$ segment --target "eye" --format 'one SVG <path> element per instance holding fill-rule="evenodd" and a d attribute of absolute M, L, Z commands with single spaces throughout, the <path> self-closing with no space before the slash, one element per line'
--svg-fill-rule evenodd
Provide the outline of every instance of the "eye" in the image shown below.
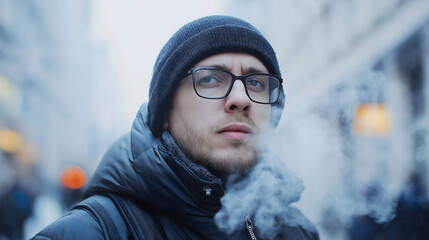
<path fill-rule="evenodd" d="M 215 74 L 200 74 L 196 80 L 196 84 L 200 87 L 207 88 L 212 88 L 217 87 L 225 83 L 224 77 L 219 76 Z"/>
<path fill-rule="evenodd" d="M 266 83 L 265 85 L 266 79 L 265 81 L 263 77 L 255 76 L 249 77 L 251 78 L 246 79 L 246 85 L 249 90 L 254 91 L 261 91 L 265 89 Z"/>
<path fill-rule="evenodd" d="M 261 87 L 262 85 L 262 83 L 258 80 L 253 79 L 249 81 L 246 83 L 250 86 L 255 87 Z"/>
<path fill-rule="evenodd" d="M 214 77 L 210 76 L 207 76 L 205 77 L 201 79 L 200 79 L 198 83 L 204 85 L 216 83 L 217 81 Z"/>

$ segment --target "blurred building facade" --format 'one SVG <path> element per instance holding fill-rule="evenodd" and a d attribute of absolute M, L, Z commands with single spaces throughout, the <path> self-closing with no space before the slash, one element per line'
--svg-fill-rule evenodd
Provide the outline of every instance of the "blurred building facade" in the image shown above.
<path fill-rule="evenodd" d="M 370 215 L 378 222 L 388 222 L 394 217 L 400 196 L 411 179 L 417 180 L 426 200 L 428 191 L 429 139 L 429 51 L 429 3 L 419 0 L 388 0 L 376 1 L 362 0 L 284 1 L 277 0 L 265 1 L 254 0 L 250 1 L 230 1 L 228 13 L 244 18 L 259 27 L 273 44 L 278 56 L 285 81 L 286 105 L 278 131 L 284 137 L 277 140 L 282 143 L 275 145 L 290 167 L 303 178 L 307 187 L 299 204 L 304 212 L 317 224 L 323 239 L 352 239 L 347 230 L 353 216 Z M 369 201 L 374 195 L 378 196 L 376 201 Z M 284 140 L 285 135 L 291 139 Z M 296 153 L 298 151 L 313 153 Z"/>
<path fill-rule="evenodd" d="M 94 42 L 89 33 L 91 2 L 85 1 L 30 1 L 0 0 L 0 129 L 1 133 L 0 176 L 0 196 L 16 181 L 28 178 L 30 182 L 39 182 L 42 190 L 49 191 L 60 185 L 60 178 L 62 171 L 71 165 L 79 165 L 89 173 L 92 173 L 106 148 L 117 136 L 115 130 L 112 126 L 121 121 L 121 114 L 109 112 L 109 107 L 121 108 L 105 104 L 107 98 L 120 106 L 121 102 L 115 91 L 114 73 L 105 58 L 105 50 Z"/>

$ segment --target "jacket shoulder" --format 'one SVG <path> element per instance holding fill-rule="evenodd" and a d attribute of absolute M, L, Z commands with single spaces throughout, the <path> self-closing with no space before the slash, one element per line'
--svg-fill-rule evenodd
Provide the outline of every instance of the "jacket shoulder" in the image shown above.
<path fill-rule="evenodd" d="M 101 227 L 95 218 L 88 212 L 84 210 L 80 209 L 73 209 L 63 216 L 49 225 L 33 237 L 32 240 L 55 240 L 60 239 L 64 240 L 81 239 L 104 239 L 104 235 Z"/>

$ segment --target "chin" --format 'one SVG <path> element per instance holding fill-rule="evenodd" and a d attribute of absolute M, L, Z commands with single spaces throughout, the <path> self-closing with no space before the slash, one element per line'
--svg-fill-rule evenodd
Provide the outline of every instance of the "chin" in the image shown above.
<path fill-rule="evenodd" d="M 212 165 L 209 167 L 217 172 L 231 173 L 243 171 L 249 169 L 254 166 L 257 162 L 257 153 L 253 150 L 249 150 L 243 151 L 244 149 L 240 151 L 233 150 L 231 151 L 225 151 L 220 154 L 216 154 L 212 155 L 212 159 L 207 159 L 207 164 Z"/>

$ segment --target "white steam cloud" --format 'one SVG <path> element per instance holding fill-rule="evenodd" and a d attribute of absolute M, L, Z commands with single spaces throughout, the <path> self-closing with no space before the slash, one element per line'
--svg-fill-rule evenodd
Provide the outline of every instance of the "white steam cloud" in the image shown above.
<path fill-rule="evenodd" d="M 405 180 L 396 169 L 390 169 L 389 161 L 399 158 L 396 147 L 392 148 L 388 137 L 368 137 L 357 135 L 352 128 L 357 107 L 362 103 L 383 103 L 387 105 L 393 100 L 404 96 L 392 95 L 396 92 L 385 92 L 385 89 L 400 88 L 387 81 L 385 76 L 381 71 L 368 70 L 334 88 L 328 93 L 316 98 L 311 97 L 300 102 L 298 107 L 290 106 L 286 108 L 282 121 L 275 136 L 270 142 L 270 147 L 276 156 L 272 154 L 266 154 L 263 161 L 259 162 L 246 177 L 233 176 L 228 183 L 225 196 L 221 199 L 223 207 L 216 217 L 216 221 L 219 227 L 228 233 L 232 233 L 245 225 L 245 216 L 249 216 L 253 222 L 257 234 L 265 239 L 274 239 L 284 225 L 293 226 L 299 225 L 311 230 L 313 226 L 291 204 L 298 207 L 317 227 L 322 238 L 335 239 L 339 236 L 329 235 L 329 231 L 334 234 L 343 231 L 355 216 L 369 215 L 377 222 L 388 222 L 394 217 L 397 197 Z M 394 163 L 406 169 L 406 160 Z M 392 129 L 393 134 L 401 134 L 402 129 Z M 401 119 L 397 115 L 393 119 Z M 302 199 L 295 204 L 300 198 L 302 192 Z M 304 180 L 304 185 L 300 178 Z"/>
<path fill-rule="evenodd" d="M 239 175 L 231 176 L 227 184 L 227 188 L 225 196 L 221 199 L 223 208 L 217 214 L 215 219 L 220 229 L 229 234 L 243 227 L 245 223 L 245 216 L 250 217 L 254 223 L 255 229 L 258 235 L 265 239 L 271 239 L 281 232 L 281 228 L 285 225 L 294 227 L 299 225 L 308 229 L 314 229 L 311 225 L 297 209 L 288 206 L 294 202 L 298 201 L 304 188 L 302 181 L 287 168 L 282 161 L 272 154 L 266 153 L 261 161 L 245 176 Z"/>

